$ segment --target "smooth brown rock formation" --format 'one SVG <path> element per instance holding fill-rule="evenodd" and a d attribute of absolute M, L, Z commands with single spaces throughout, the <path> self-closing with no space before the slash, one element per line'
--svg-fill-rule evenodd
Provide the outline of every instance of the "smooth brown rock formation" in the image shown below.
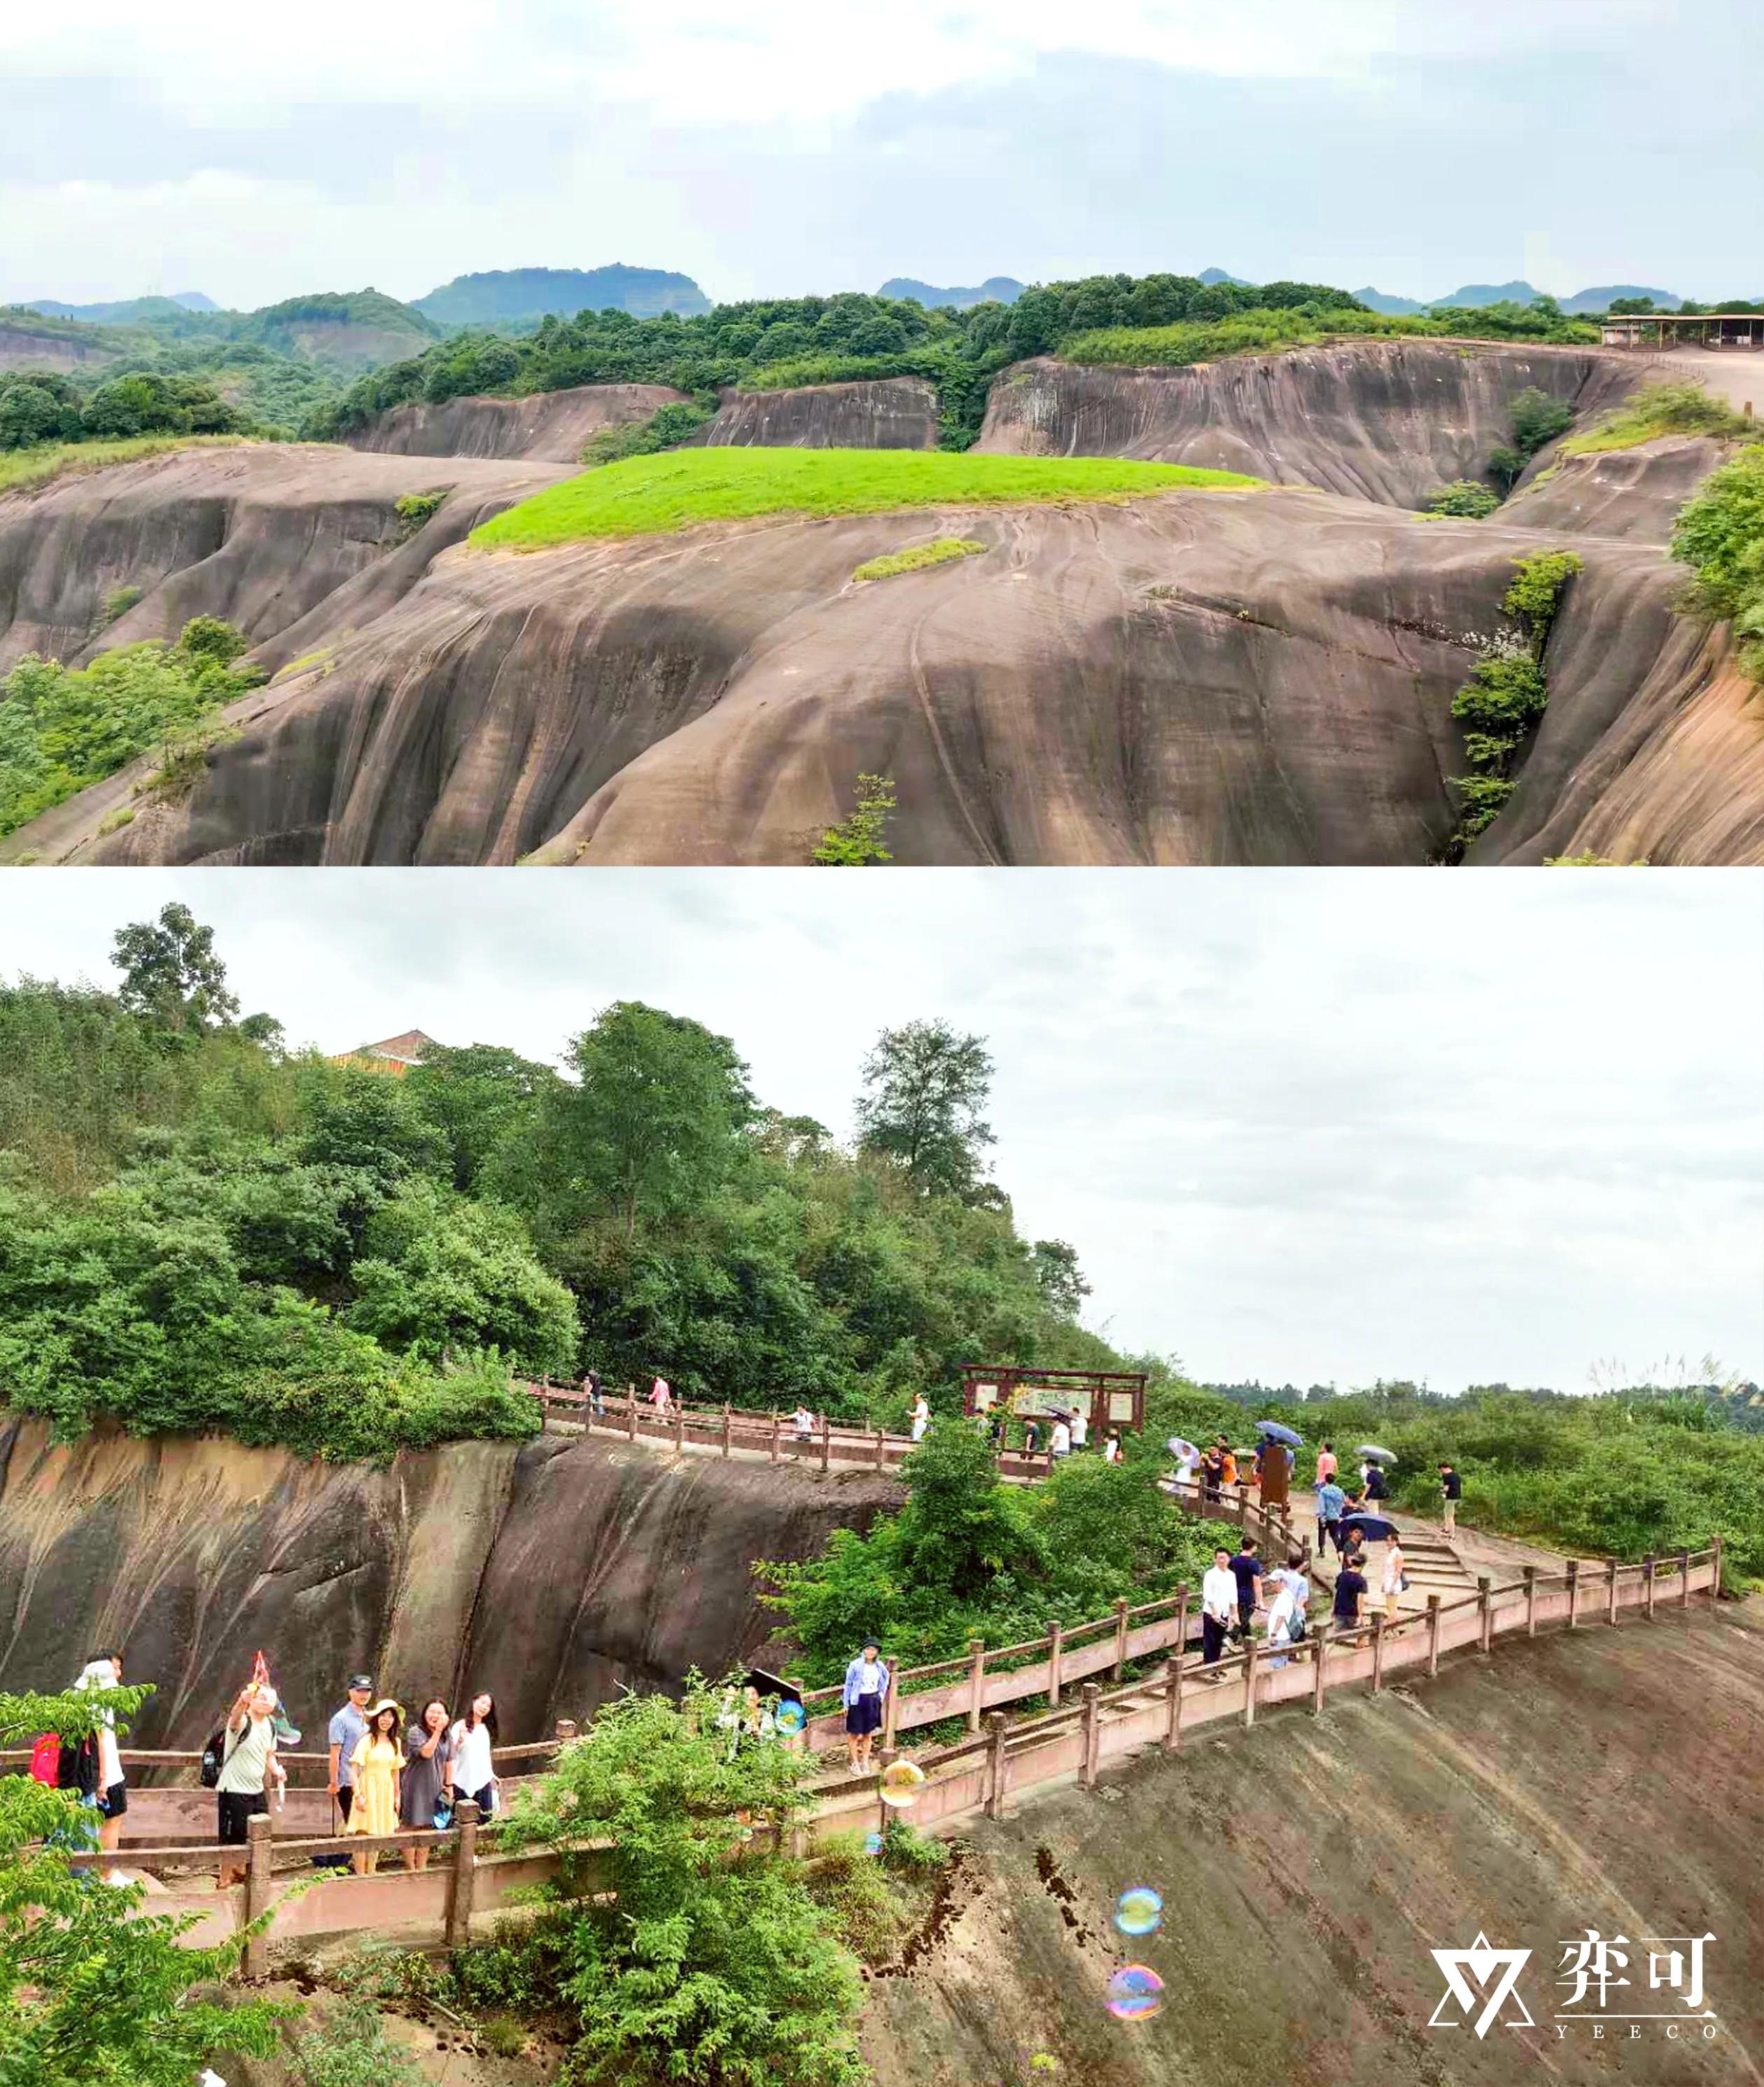
<path fill-rule="evenodd" d="M 523 398 L 461 397 L 436 404 L 413 402 L 390 408 L 347 439 L 352 448 L 387 454 L 577 463 L 585 444 L 597 433 L 648 418 L 664 404 L 685 402 L 686 395 L 662 385 L 590 385 Z"/>
<path fill-rule="evenodd" d="M 1502 523 L 1606 538 L 1629 538 L 1664 544 L 1669 543 L 1677 512 L 1735 446 L 1704 437 L 1671 437 L 1621 450 L 1562 457 L 1525 478 L 1499 512 Z"/>
<path fill-rule="evenodd" d="M 108 1434 L 52 1449 L 41 1423 L 0 1420 L 0 1688 L 66 1687 L 92 1648 L 113 1642 L 125 1648 L 130 1678 L 157 1684 L 135 1735 L 140 1745 L 199 1746 L 261 1646 L 294 1718 L 316 1746 L 344 1675 L 362 1666 L 404 1701 L 488 1687 L 497 1695 L 506 1741 L 548 1736 L 556 1715 L 585 1716 L 624 1683 L 671 1688 L 693 1664 L 718 1673 L 766 1641 L 774 1621 L 758 1604 L 750 1566 L 757 1558 L 817 1556 L 835 1527 L 860 1527 L 902 1496 L 897 1483 L 864 1473 L 819 1473 L 551 1434 L 527 1444 L 462 1444 L 400 1456 L 386 1468 L 318 1464 L 213 1438 L 142 1441 Z"/>
<path fill-rule="evenodd" d="M 1511 402 L 1533 386 L 1585 412 L 1616 403 L 1636 381 L 1634 367 L 1594 351 L 1373 338 L 1354 343 L 1175 369 L 1137 369 L 1035 360 L 1005 372 L 992 388 L 980 449 L 1034 455 L 1111 455 L 1241 471 L 1283 484 L 1306 484 L 1381 503 L 1419 509 L 1442 483 L 1482 476 L 1493 449 L 1511 440 Z"/>
<path fill-rule="evenodd" d="M 1350 2087 L 1507 2087 L 1533 2076 L 1570 2087 L 1603 2087 L 1616 2073 L 1649 2087 L 1715 2087 L 1752 2080 L 1764 2030 L 1764 1944 L 1756 1852 L 1764 1838 L 1764 1630 L 1722 1611 L 1548 1637 L 1379 1696 L 1343 1697 L 1318 1719 L 1290 1709 L 1169 1759 L 1150 1755 L 1089 1793 L 1069 1789 L 968 1828 L 953 1884 L 903 1970 L 871 1981 L 861 2042 L 878 2081 L 936 2087 L 1034 2080 L 1036 2053 L 1057 2061 L 1051 2078 L 1111 2087 L 1280 2087 L 1322 2079 Z M 1494 1947 L 1530 1949 L 1518 1988 L 1532 2027 L 1510 2004 L 1480 2039 L 1452 2005 L 1432 1949 L 1470 1948 L 1480 1931 Z M 1630 1986 L 1589 1995 L 1558 2033 L 1563 1947 L 1589 1930 L 1629 1939 Z M 1711 2036 L 1669 1983 L 1650 1987 L 1647 1937 L 1711 1935 L 1703 1959 Z M 1121 2023 L 1104 2004 L 1111 1970 L 1130 1959 L 1149 1964 L 1166 1982 L 1156 2018 Z M 1133 1940 L 1110 1925 L 1117 1896 L 1141 1884 L 1162 1894 L 1161 1930 Z M 1608 2021 L 1623 2012 L 1679 2017 L 1636 2025 Z"/>
<path fill-rule="evenodd" d="M 711 446 L 740 446 L 894 449 L 935 448 L 938 438 L 938 403 L 934 387 L 925 379 L 908 377 L 800 387 L 783 391 L 724 392 L 716 416 L 693 441 Z"/>

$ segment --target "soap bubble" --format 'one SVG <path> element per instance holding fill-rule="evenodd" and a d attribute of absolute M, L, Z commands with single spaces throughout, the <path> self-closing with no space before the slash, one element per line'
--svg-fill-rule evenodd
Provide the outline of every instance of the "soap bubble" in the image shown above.
<path fill-rule="evenodd" d="M 1121 2021 L 1146 2021 L 1158 2013 L 1163 2003 L 1164 1982 L 1155 1971 L 1143 1965 L 1130 1964 L 1118 1968 L 1109 1978 L 1107 1989 L 1107 2004 L 1109 2012 Z"/>
<path fill-rule="evenodd" d="M 804 1705 L 793 1700 L 786 1700 L 779 1703 L 775 1714 L 775 1724 L 778 1731 L 787 1735 L 793 1735 L 804 1730 L 806 1720 Z"/>
<path fill-rule="evenodd" d="M 880 1832 L 873 1830 L 865 1834 L 864 1842 L 865 1853 L 868 1855 L 874 1856 L 881 1854 L 882 1845 L 882 1836 Z"/>
<path fill-rule="evenodd" d="M 1114 1926 L 1123 1934 L 1138 1936 L 1152 1933 L 1161 1925 L 1163 1903 L 1160 1895 L 1149 1886 L 1132 1887 L 1121 1893 L 1113 1914 Z"/>
<path fill-rule="evenodd" d="M 881 1773 L 878 1793 L 883 1803 L 895 1808 L 906 1808 L 917 1801 L 926 1779 L 923 1771 L 912 1761 L 901 1758 L 891 1764 Z"/>

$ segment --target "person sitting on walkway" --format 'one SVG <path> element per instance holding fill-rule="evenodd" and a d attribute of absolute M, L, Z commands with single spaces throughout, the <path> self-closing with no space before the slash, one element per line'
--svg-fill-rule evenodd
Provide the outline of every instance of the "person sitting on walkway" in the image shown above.
<path fill-rule="evenodd" d="M 848 1664 L 842 1691 L 850 1765 L 855 1773 L 871 1771 L 873 1736 L 884 1722 L 884 1705 L 889 1684 L 889 1674 L 875 1641 L 866 1641 L 859 1656 Z"/>
<path fill-rule="evenodd" d="M 268 1789 L 280 1778 L 273 1718 L 275 1698 L 267 1687 L 249 1684 L 235 1698 L 226 1720 L 223 1762 L 217 1783 L 217 1837 L 223 1846 L 245 1846 L 250 1818 L 268 1812 Z M 218 1888 L 224 1891 L 245 1876 L 245 1867 L 223 1863 L 218 1871 Z"/>
<path fill-rule="evenodd" d="M 1444 1533 L 1450 1534 L 1454 1531 L 1457 1506 L 1462 1493 L 1461 1476 L 1449 1462 L 1442 1462 L 1439 1466 L 1442 1506 L 1442 1526 Z"/>
<path fill-rule="evenodd" d="M 1318 1554 L 1320 1558 L 1326 1556 L 1330 1542 L 1334 1542 L 1339 1555 L 1343 1548 L 1339 1524 L 1347 1506 L 1346 1496 L 1341 1487 L 1331 1479 L 1321 1483 L 1317 1488 Z"/>
<path fill-rule="evenodd" d="M 434 1830 L 436 1812 L 449 1781 L 452 1748 L 447 1706 L 441 1699 L 433 1699 L 424 1706 L 418 1722 L 406 1735 L 406 1757 L 400 1781 L 399 1818 L 401 1827 L 415 1831 Z M 413 1871 L 426 1867 L 429 1850 L 426 1845 L 413 1845 L 404 1850 L 405 1868 Z"/>
<path fill-rule="evenodd" d="M 395 1834 L 399 1823 L 399 1785 L 403 1758 L 400 1743 L 401 1714 L 395 1700 L 382 1696 L 368 1713 L 367 1730 L 356 1746 L 351 1758 L 355 1794 L 347 1833 L 387 1838 Z M 377 1853 L 365 1851 L 351 1858 L 357 1875 L 369 1876 L 377 1866 Z"/>
<path fill-rule="evenodd" d="M 1335 1580 L 1332 1604 L 1333 1620 L 1337 1629 L 1352 1628 L 1360 1622 L 1363 1605 L 1368 1592 L 1368 1584 L 1363 1573 L 1364 1560 L 1358 1551 L 1349 1552 Z"/>
<path fill-rule="evenodd" d="M 1261 1603 L 1259 1582 L 1264 1568 L 1257 1554 L 1256 1540 L 1246 1534 L 1241 1538 L 1237 1552 L 1228 1561 L 1236 1583 L 1238 1627 L 1235 1635 L 1241 1639 L 1249 1637 L 1254 1615 Z"/>
<path fill-rule="evenodd" d="M 1237 1615 L 1237 1581 L 1231 1564 L 1232 1554 L 1222 1546 L 1215 1551 L 1213 1564 L 1203 1576 L 1202 1588 L 1202 1665 L 1213 1666 L 1221 1660 L 1228 1636 L 1236 1625 Z M 1215 1682 L 1222 1677 L 1215 1675 L 1209 1678 Z"/>

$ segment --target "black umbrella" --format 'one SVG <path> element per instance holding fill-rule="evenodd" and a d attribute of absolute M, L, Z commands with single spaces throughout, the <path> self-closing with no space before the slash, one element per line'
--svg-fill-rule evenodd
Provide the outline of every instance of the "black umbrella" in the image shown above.
<path fill-rule="evenodd" d="M 1386 1541 L 1396 1539 L 1399 1534 L 1397 1526 L 1388 1518 L 1374 1514 L 1356 1513 L 1344 1517 L 1341 1526 L 1343 1530 L 1353 1531 L 1368 1541 Z"/>
<path fill-rule="evenodd" d="M 762 1670 L 755 1669 L 747 1672 L 741 1686 L 754 1688 L 762 1697 L 775 1696 L 784 1701 L 802 1701 L 802 1692 L 799 1684 Z"/>

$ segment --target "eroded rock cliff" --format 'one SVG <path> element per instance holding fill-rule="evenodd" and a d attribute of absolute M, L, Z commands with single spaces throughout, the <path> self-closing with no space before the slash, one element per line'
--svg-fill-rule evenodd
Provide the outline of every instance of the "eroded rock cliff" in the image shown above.
<path fill-rule="evenodd" d="M 367 426 L 348 437 L 351 447 L 395 455 L 549 461 L 574 464 L 591 437 L 615 427 L 647 419 L 665 403 L 685 402 L 686 395 L 664 386 L 633 384 L 587 386 L 523 398 L 461 397 L 436 404 L 412 401 L 376 415 Z"/>
<path fill-rule="evenodd" d="M 933 386 L 920 378 L 893 378 L 798 387 L 782 391 L 725 392 L 716 415 L 694 440 L 711 446 L 918 449 L 935 447 L 938 437 L 938 400 Z"/>
<path fill-rule="evenodd" d="M 527 1444 L 463 1444 L 402 1455 L 386 1468 L 315 1464 L 213 1438 L 144 1441 L 107 1434 L 54 1449 L 41 1423 L 0 1420 L 0 1688 L 65 1687 L 92 1648 L 115 1642 L 126 1649 L 130 1678 L 157 1684 L 136 1734 L 141 1745 L 199 1745 L 261 1646 L 297 1721 L 314 1729 L 350 1669 L 365 1666 L 402 1699 L 489 1687 L 498 1696 L 506 1739 L 545 1736 L 555 1716 L 586 1714 L 624 1684 L 669 1688 L 693 1665 L 719 1671 L 770 1635 L 749 1568 L 756 1558 L 814 1556 L 835 1527 L 863 1527 L 899 1489 L 869 1475 L 814 1472 L 551 1434 Z"/>

